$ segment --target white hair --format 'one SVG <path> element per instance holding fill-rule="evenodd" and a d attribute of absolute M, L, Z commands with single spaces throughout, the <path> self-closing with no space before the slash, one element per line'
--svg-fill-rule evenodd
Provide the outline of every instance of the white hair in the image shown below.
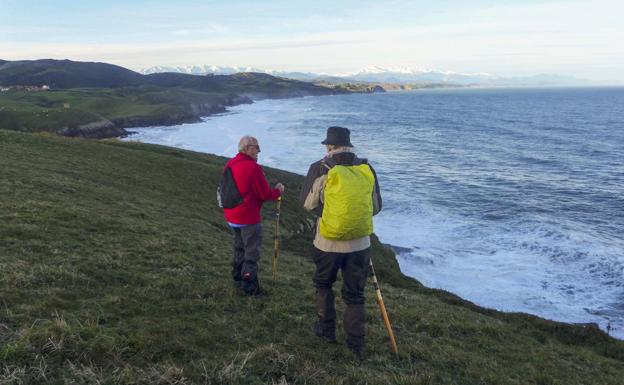
<path fill-rule="evenodd" d="M 247 146 L 252 145 L 258 145 L 258 140 L 254 137 L 246 135 L 241 138 L 238 145 L 238 150 L 239 152 L 243 152 L 245 151 Z"/>
<path fill-rule="evenodd" d="M 349 152 L 353 152 L 353 149 L 350 147 L 334 145 L 326 145 L 327 147 L 327 155 L 331 156 L 335 154 Z"/>

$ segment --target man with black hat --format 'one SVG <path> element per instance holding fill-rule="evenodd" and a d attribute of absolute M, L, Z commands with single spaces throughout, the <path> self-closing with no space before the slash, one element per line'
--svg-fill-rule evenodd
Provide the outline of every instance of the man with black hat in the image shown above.
<path fill-rule="evenodd" d="M 346 306 L 343 318 L 343 326 L 346 336 L 347 345 L 359 359 L 364 359 L 365 315 L 365 301 L 364 290 L 368 273 L 370 241 L 372 230 L 372 216 L 379 212 L 382 204 L 378 182 L 375 172 L 366 159 L 359 158 L 353 153 L 349 128 L 333 126 L 327 129 L 327 138 L 320 143 L 326 145 L 327 153 L 323 159 L 312 164 L 307 174 L 299 200 L 307 210 L 315 212 L 318 216 L 313 244 L 315 248 L 314 257 L 316 268 L 313 280 L 316 289 L 315 302 L 318 319 L 314 326 L 314 333 L 328 343 L 336 343 L 336 319 L 335 302 L 332 287 L 337 278 L 338 269 L 342 271 L 343 283 L 341 293 Z"/>

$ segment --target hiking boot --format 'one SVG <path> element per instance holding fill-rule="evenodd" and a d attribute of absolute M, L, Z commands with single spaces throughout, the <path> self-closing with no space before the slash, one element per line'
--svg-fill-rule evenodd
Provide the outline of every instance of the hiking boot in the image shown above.
<path fill-rule="evenodd" d="M 366 355 L 364 341 L 364 337 L 348 337 L 346 342 L 347 346 L 356 357 L 358 361 L 363 361 L 366 359 Z"/>
<path fill-rule="evenodd" d="M 247 295 L 255 295 L 260 293 L 261 291 L 257 277 L 252 277 L 252 274 L 247 272 L 247 273 L 243 274 L 242 281 L 242 287 Z"/>
<path fill-rule="evenodd" d="M 266 298 L 271 297 L 269 293 L 258 286 L 258 287 L 253 290 L 249 291 L 246 290 L 245 293 L 246 296 L 258 298 Z"/>
<path fill-rule="evenodd" d="M 242 287 L 244 291 L 245 295 L 249 296 L 258 297 L 267 297 L 270 295 L 264 290 L 263 290 L 259 284 L 257 277 L 252 280 L 245 280 L 245 277 L 243 277 Z"/>
<path fill-rule="evenodd" d="M 333 344 L 337 343 L 337 341 L 335 333 L 335 329 L 333 329 L 323 328 L 323 326 L 320 322 L 316 321 L 313 328 L 315 335 L 323 339 L 325 342 Z"/>

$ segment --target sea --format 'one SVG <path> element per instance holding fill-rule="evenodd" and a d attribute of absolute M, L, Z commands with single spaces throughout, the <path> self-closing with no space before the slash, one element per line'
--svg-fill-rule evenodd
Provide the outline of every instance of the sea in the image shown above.
<path fill-rule="evenodd" d="M 444 289 L 482 306 L 513 312 L 525 312 L 554 320 L 575 323 L 595 323 L 615 337 L 624 339 L 624 87 L 599 88 L 443 89 L 266 100 L 230 108 L 229 112 L 205 118 L 202 123 L 131 129 L 137 133 L 125 139 L 153 143 L 227 156 L 235 155 L 239 137 L 249 134 L 260 139 L 260 164 L 306 174 L 309 164 L 323 157 L 326 127 L 334 125 L 349 127 L 356 154 L 369 160 L 378 173 L 384 205 L 373 225 L 382 242 L 394 246 L 402 271 L 429 287 Z"/>

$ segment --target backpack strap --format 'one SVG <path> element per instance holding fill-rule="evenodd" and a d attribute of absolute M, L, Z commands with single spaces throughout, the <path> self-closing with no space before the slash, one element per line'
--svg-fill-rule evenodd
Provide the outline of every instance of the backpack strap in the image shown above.
<path fill-rule="evenodd" d="M 331 157 L 326 157 L 328 158 L 324 158 L 321 162 L 321 170 L 322 174 L 325 173 L 325 168 L 327 171 L 336 166 L 337 164 L 336 160 Z"/>
<path fill-rule="evenodd" d="M 326 169 L 328 170 L 332 168 L 338 164 L 336 160 L 332 157 L 328 157 L 321 160 L 321 170 Z M 368 160 L 365 158 L 361 158 L 355 157 L 353 162 L 354 163 L 346 166 L 348 166 L 352 165 L 353 166 L 363 164 L 368 164 Z"/>

